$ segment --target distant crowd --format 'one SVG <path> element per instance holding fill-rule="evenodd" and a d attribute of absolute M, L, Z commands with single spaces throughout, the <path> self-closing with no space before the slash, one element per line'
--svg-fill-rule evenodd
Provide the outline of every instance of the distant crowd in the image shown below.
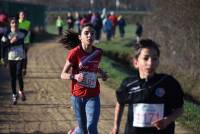
<path fill-rule="evenodd" d="M 65 25 L 67 25 L 67 29 L 73 29 L 77 32 L 80 33 L 81 29 L 81 27 L 88 23 L 90 23 L 92 24 L 94 28 L 96 33 L 95 36 L 95 43 L 98 43 L 101 39 L 102 30 L 104 32 L 108 41 L 114 38 L 116 34 L 116 30 L 118 26 L 119 30 L 119 34 L 122 39 L 125 35 L 125 30 L 126 22 L 125 18 L 121 15 L 117 15 L 112 11 L 109 13 L 107 13 L 105 9 L 104 9 L 101 14 L 97 12 L 92 12 L 90 11 L 86 14 L 85 14 L 80 15 L 80 13 L 76 12 L 74 14 L 70 12 L 68 13 L 67 14 L 66 20 L 64 20 L 60 17 L 62 16 L 58 16 L 56 22 L 56 26 L 58 30 L 58 34 L 62 36 L 64 24 Z"/>

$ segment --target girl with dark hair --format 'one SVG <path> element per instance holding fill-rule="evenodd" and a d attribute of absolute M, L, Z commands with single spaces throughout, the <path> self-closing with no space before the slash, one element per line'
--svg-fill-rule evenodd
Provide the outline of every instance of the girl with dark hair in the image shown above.
<path fill-rule="evenodd" d="M 25 37 L 24 33 L 20 32 L 18 28 L 18 22 L 15 18 L 11 18 L 10 23 L 10 31 L 7 36 L 8 42 L 8 49 L 9 47 L 8 53 L 8 57 L 9 65 L 11 80 L 11 85 L 13 94 L 12 101 L 13 99 L 13 104 L 15 105 L 17 104 L 17 100 L 18 94 L 16 88 L 16 82 L 18 78 L 19 86 L 19 94 L 21 97 L 22 101 L 24 101 L 26 100 L 24 92 L 24 85 L 22 71 L 22 61 L 25 57 L 25 53 L 23 48 L 24 42 L 24 37 Z"/>
<path fill-rule="evenodd" d="M 98 124 L 100 113 L 100 100 L 99 96 L 100 92 L 100 86 L 97 75 L 99 74 L 105 81 L 107 76 L 99 67 L 100 62 L 102 54 L 102 49 L 92 46 L 95 38 L 95 31 L 91 24 L 85 24 L 82 28 L 80 35 L 79 35 L 71 30 L 65 32 L 63 37 L 60 41 L 64 46 L 65 48 L 72 49 L 68 53 L 64 67 L 61 74 L 61 79 L 66 80 L 72 80 L 71 87 L 71 100 L 72 106 L 76 116 L 78 126 L 71 132 L 68 133 L 83 134 L 89 133 L 92 134 L 98 134 L 97 124 Z"/>

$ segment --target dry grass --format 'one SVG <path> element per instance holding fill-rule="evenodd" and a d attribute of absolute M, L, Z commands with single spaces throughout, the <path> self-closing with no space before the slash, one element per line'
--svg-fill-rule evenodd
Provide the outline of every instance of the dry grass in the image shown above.
<path fill-rule="evenodd" d="M 176 77 L 181 83 L 186 93 L 188 94 L 200 102 L 200 82 L 199 84 L 200 76 L 200 27 L 199 23 L 200 21 L 200 2 L 197 0 L 177 0 L 175 1 L 171 0 L 167 0 L 163 1 L 159 0 L 154 2 L 155 6 L 155 10 L 153 12 L 149 17 L 145 17 L 144 22 L 144 26 L 145 30 L 143 36 L 152 38 L 158 42 L 161 46 L 162 55 L 161 59 L 162 63 L 161 70 L 170 73 Z"/>

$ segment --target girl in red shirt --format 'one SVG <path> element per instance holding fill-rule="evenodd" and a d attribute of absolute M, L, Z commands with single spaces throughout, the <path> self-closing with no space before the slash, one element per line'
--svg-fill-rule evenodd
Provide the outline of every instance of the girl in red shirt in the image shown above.
<path fill-rule="evenodd" d="M 77 34 L 72 31 L 68 30 L 65 34 L 61 41 L 67 48 L 72 48 L 67 55 L 66 62 L 62 71 L 61 75 L 61 79 L 65 80 L 69 79 L 72 80 L 71 87 L 71 101 L 73 109 L 75 113 L 78 125 L 74 131 L 75 134 L 82 134 L 87 133 L 94 134 L 98 134 L 97 126 L 99 118 L 100 112 L 100 101 L 99 97 L 100 89 L 100 85 L 97 76 L 98 73 L 105 81 L 107 78 L 107 76 L 99 67 L 100 62 L 102 54 L 102 49 L 94 47 L 93 44 L 95 37 L 95 31 L 91 24 L 85 24 L 82 28 L 80 35 Z"/>

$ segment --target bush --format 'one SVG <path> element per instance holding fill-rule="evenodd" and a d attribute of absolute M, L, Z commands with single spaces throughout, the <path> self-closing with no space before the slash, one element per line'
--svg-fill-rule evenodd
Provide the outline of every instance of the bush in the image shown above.
<path fill-rule="evenodd" d="M 200 24 L 199 26 L 200 18 L 199 14 L 200 10 L 200 2 L 197 0 L 166 0 L 164 1 L 154 1 L 155 9 L 152 14 L 144 18 L 144 23 L 145 31 L 144 36 L 149 37 L 153 39 L 158 42 L 161 46 L 162 56 L 161 58 L 162 64 L 160 69 L 168 72 L 177 77 L 183 87 L 185 92 L 200 102 L 200 82 L 199 84 L 200 76 L 200 59 L 199 61 L 200 53 Z"/>

